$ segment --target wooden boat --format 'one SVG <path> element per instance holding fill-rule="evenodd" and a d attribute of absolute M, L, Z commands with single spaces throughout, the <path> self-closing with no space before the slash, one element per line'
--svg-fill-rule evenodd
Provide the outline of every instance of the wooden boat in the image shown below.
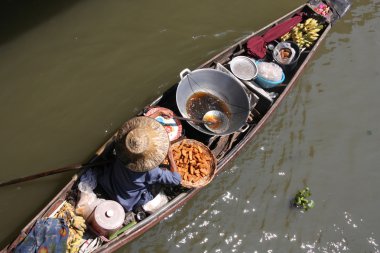
<path fill-rule="evenodd" d="M 282 84 L 270 89 L 262 89 L 252 81 L 242 81 L 246 88 L 246 92 L 251 94 L 257 99 L 250 109 L 250 114 L 246 131 L 238 131 L 231 134 L 220 136 L 212 136 L 201 133 L 189 125 L 184 122 L 183 127 L 186 131 L 186 137 L 198 140 L 208 146 L 215 156 L 217 160 L 217 165 L 216 174 L 227 168 L 227 164 L 233 160 L 250 140 L 254 138 L 263 127 L 270 117 L 292 88 L 319 46 L 330 30 L 334 22 L 346 13 L 351 4 L 342 0 L 331 1 L 326 2 L 330 7 L 331 13 L 327 17 L 323 17 L 315 12 L 314 7 L 311 3 L 306 3 L 266 26 L 255 33 L 241 40 L 198 67 L 198 69 L 209 68 L 215 68 L 219 65 L 228 67 L 227 63 L 236 56 L 243 55 L 247 55 L 247 41 L 254 36 L 262 36 L 270 29 L 294 16 L 296 13 L 303 12 L 309 17 L 314 17 L 323 22 L 324 26 L 320 33 L 319 37 L 309 50 L 302 52 L 294 69 L 286 73 L 286 79 Z M 105 241 L 93 252 L 112 252 L 138 237 L 154 226 L 166 217 L 182 206 L 204 188 L 200 187 L 191 189 L 182 189 L 176 192 L 169 202 L 163 207 L 128 229 L 114 239 Z M 15 248 L 26 236 L 33 227 L 37 220 L 43 217 L 48 217 L 59 208 L 77 186 L 78 180 L 80 174 L 76 174 L 71 180 L 35 217 L 30 223 L 26 225 L 17 238 L 3 249 L 2 252 L 12 252 Z M 149 106 L 159 106 L 169 108 L 178 113 L 175 97 L 178 83 L 176 83 L 157 99 L 152 102 Z M 108 140 L 96 153 L 90 161 L 96 161 L 102 154 L 106 146 L 112 140 Z M 143 115 L 143 111 L 137 115 Z"/>

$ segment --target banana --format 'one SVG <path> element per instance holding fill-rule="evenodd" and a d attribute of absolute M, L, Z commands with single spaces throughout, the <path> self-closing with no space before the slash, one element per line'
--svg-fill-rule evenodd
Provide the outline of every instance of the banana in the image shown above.
<path fill-rule="evenodd" d="M 75 253 L 79 251 L 79 246 L 81 245 L 83 236 L 87 227 L 85 221 L 83 217 L 75 214 L 74 208 L 71 204 L 67 203 L 65 203 L 60 210 L 56 213 L 55 217 L 64 219 L 66 224 L 69 228 L 69 236 L 67 242 L 67 252 L 71 252 Z"/>
<path fill-rule="evenodd" d="M 300 48 L 307 47 L 307 48 L 313 45 L 315 41 L 319 38 L 319 36 L 318 32 L 319 32 L 323 29 L 323 25 L 318 23 L 317 19 L 311 18 L 307 18 L 304 23 L 300 23 L 293 27 L 291 31 L 287 33 L 280 38 L 282 42 L 283 41 L 291 40 L 295 42 Z"/>
<path fill-rule="evenodd" d="M 314 29 L 310 32 L 314 32 L 317 33 L 322 29 L 316 28 Z"/>
<path fill-rule="evenodd" d="M 285 41 L 291 38 L 291 33 L 287 32 L 289 33 L 287 33 L 280 38 L 282 39 L 280 40 Z"/>
<path fill-rule="evenodd" d="M 305 35 L 307 36 L 319 36 L 319 34 L 314 32 L 310 32 Z"/>
<path fill-rule="evenodd" d="M 317 36 L 313 36 L 308 38 L 313 41 L 314 41 L 318 39 L 318 37 Z"/>
<path fill-rule="evenodd" d="M 311 19 L 310 23 L 315 26 L 316 25 L 318 24 L 317 20 L 312 18 L 312 21 Z"/>

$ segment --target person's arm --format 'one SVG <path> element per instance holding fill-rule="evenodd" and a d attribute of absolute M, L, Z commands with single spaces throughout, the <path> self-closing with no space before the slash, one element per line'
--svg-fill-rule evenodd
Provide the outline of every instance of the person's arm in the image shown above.
<path fill-rule="evenodd" d="M 148 172 L 149 174 L 149 184 L 160 183 L 160 184 L 175 185 L 179 185 L 181 182 L 181 176 L 178 172 L 174 171 L 165 170 L 158 167 Z"/>
<path fill-rule="evenodd" d="M 178 172 L 178 169 L 173 157 L 173 155 L 170 147 L 168 153 L 168 158 L 170 167 L 170 171 L 175 172 L 179 173 Z"/>
<path fill-rule="evenodd" d="M 153 170 L 149 171 L 151 179 L 153 183 L 157 183 L 173 185 L 179 185 L 181 182 L 181 176 L 178 172 L 178 169 L 173 157 L 173 155 L 170 148 L 169 147 L 168 156 L 170 170 L 164 170 L 160 168 L 159 167 Z"/>
<path fill-rule="evenodd" d="M 155 118 L 159 116 L 161 116 L 165 118 L 172 118 L 170 117 L 174 116 L 172 112 L 170 111 L 162 111 L 158 110 L 154 112 L 150 115 L 148 116 L 154 118 Z"/>

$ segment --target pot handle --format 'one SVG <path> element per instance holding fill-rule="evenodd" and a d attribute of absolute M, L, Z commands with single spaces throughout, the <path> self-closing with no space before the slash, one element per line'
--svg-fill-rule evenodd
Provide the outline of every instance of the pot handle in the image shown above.
<path fill-rule="evenodd" d="M 245 125 L 238 130 L 238 132 L 243 133 L 249 129 L 250 126 L 247 122 Z"/>
<path fill-rule="evenodd" d="M 191 73 L 191 70 L 187 68 L 183 70 L 182 70 L 179 75 L 181 79 L 182 80 L 187 74 Z"/>

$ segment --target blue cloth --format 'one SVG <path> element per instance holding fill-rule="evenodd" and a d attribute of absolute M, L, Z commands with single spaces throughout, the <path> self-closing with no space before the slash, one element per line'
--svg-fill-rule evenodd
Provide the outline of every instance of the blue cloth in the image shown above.
<path fill-rule="evenodd" d="M 63 219 L 53 218 L 44 218 L 37 220 L 35 225 L 24 240 L 16 247 L 15 252 L 18 253 L 30 253 L 34 252 L 38 253 L 42 252 L 51 253 L 62 253 L 66 252 L 68 235 L 69 235 L 69 230 Z"/>
<path fill-rule="evenodd" d="M 181 182 L 181 178 L 180 174 L 176 172 L 172 172 L 168 170 L 164 170 L 158 167 L 146 172 L 135 172 L 127 169 L 119 159 L 115 158 L 114 163 L 104 168 L 103 173 L 98 174 L 98 182 L 111 198 L 120 203 L 126 211 L 130 211 L 135 207 L 143 205 L 154 198 L 152 191 L 152 187 L 157 184 L 179 185 Z"/>

